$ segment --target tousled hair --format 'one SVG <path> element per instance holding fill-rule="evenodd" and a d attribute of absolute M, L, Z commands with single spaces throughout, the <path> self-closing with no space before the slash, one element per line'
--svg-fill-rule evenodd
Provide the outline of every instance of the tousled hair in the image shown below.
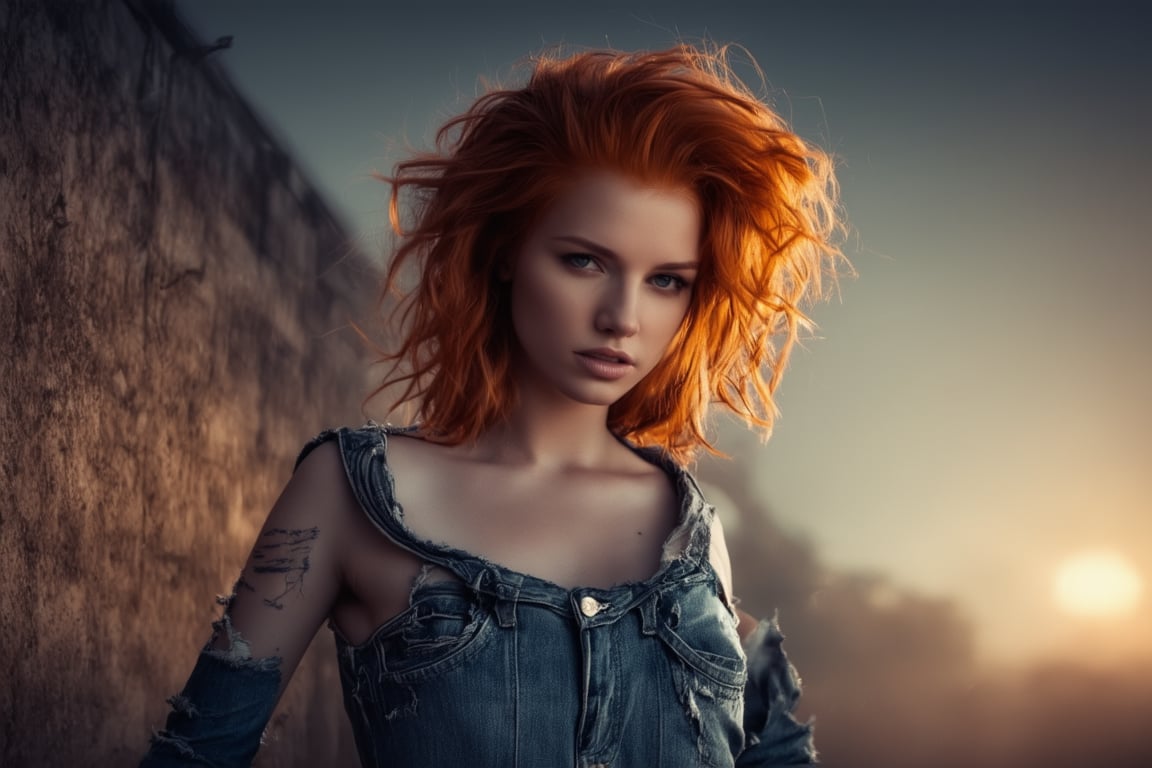
<path fill-rule="evenodd" d="M 834 241 L 841 227 L 831 157 L 800 138 L 732 72 L 729 48 L 681 45 L 665 51 L 632 53 L 594 51 L 537 57 L 525 86 L 490 90 L 438 130 L 435 150 L 398 163 L 391 177 L 390 220 L 399 242 L 385 279 L 386 294 L 398 294 L 399 345 L 381 356 L 391 370 L 371 397 L 395 385 L 402 388 L 393 406 L 415 401 L 424 430 L 451 445 L 471 440 L 507 416 L 517 397 L 511 367 L 514 342 L 502 265 L 580 170 L 611 170 L 650 184 L 689 188 L 699 200 L 702 213 L 701 265 L 686 316 L 661 363 L 608 410 L 610 430 L 640 445 L 658 445 L 682 463 L 702 448 L 715 452 L 705 434 L 704 419 L 711 403 L 721 404 L 768 436 L 778 411 L 773 398 L 799 331 L 812 325 L 800 306 L 824 294 L 842 257 Z M 402 275 L 412 266 L 420 276 L 414 288 L 401 291 Z"/>

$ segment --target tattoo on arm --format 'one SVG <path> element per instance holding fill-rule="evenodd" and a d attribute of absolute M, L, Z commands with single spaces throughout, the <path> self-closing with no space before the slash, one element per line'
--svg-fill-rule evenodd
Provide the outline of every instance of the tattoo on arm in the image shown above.
<path fill-rule="evenodd" d="M 267 573 L 282 573 L 284 577 L 284 590 L 279 594 L 263 601 L 266 606 L 280 610 L 285 606 L 280 600 L 293 591 L 304 592 L 304 577 L 310 568 L 309 559 L 312 543 L 319 537 L 319 529 L 314 527 L 306 529 L 293 529 L 273 528 L 263 534 L 252 555 L 254 573 L 258 574 Z"/>

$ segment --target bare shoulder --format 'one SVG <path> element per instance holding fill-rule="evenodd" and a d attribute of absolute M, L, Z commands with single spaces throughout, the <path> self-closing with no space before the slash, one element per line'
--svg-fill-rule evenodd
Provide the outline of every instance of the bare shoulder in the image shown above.
<path fill-rule="evenodd" d="M 328 441 L 318 446 L 303 459 L 285 492 L 301 498 L 301 506 L 311 508 L 325 520 L 325 525 L 335 545 L 335 555 L 346 578 L 357 569 L 357 561 L 395 558 L 401 552 L 386 535 L 377 529 L 350 485 L 340 448 L 336 441 Z M 404 435 L 389 435 L 386 462 L 405 500 L 413 496 L 413 489 L 432 482 L 439 474 L 437 468 L 442 461 L 436 446 L 417 438 Z"/>
<path fill-rule="evenodd" d="M 430 462 L 434 464 L 442 462 L 451 447 L 446 445 L 434 442 L 418 431 L 406 432 L 391 433 L 388 437 L 387 446 L 387 459 L 390 466 L 415 464 L 427 466 Z"/>
<path fill-rule="evenodd" d="M 349 485 L 339 447 L 335 441 L 327 441 L 317 446 L 301 461 L 285 489 L 275 511 L 285 515 L 306 517 L 317 523 L 321 521 L 337 535 L 354 519 L 360 516 L 359 505 Z"/>
<path fill-rule="evenodd" d="M 397 494 L 405 500 L 422 499 L 434 493 L 442 483 L 447 472 L 451 471 L 453 462 L 453 447 L 434 442 L 417 433 L 401 433 L 390 435 L 387 445 L 387 464 L 397 486 Z"/>
<path fill-rule="evenodd" d="M 338 576 L 338 589 L 328 615 L 342 634 L 353 643 L 364 642 L 375 628 L 406 608 L 412 582 L 423 564 L 418 558 L 400 547 L 376 527 L 357 499 L 348 481 L 340 449 L 335 441 L 328 441 L 316 447 L 299 465 L 291 485 L 299 484 L 301 496 L 311 496 L 314 506 L 326 522 L 319 526 L 329 545 L 328 552 Z M 419 468 L 423 462 L 410 449 L 419 449 L 419 440 L 393 436 L 388 440 L 388 463 L 392 465 L 394 456 Z"/>

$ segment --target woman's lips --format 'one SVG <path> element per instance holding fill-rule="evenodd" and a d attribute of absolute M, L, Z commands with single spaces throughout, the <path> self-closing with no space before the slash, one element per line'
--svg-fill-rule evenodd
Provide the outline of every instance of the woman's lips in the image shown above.
<path fill-rule="evenodd" d="M 628 375 L 634 364 L 628 356 L 610 351 L 590 350 L 576 353 L 579 359 L 589 373 L 598 378 L 606 380 L 616 380 Z"/>
<path fill-rule="evenodd" d="M 607 347 L 587 349 L 578 351 L 579 354 L 607 360 L 610 362 L 617 362 L 634 365 L 635 361 L 630 355 L 623 351 Z"/>

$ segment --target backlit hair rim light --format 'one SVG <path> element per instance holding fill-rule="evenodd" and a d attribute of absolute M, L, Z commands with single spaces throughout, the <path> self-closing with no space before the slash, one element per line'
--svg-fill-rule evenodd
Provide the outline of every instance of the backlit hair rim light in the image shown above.
<path fill-rule="evenodd" d="M 612 170 L 646 183 L 688 188 L 696 194 L 702 209 L 701 265 L 686 318 L 659 365 L 609 410 L 609 429 L 639 445 L 659 445 L 683 463 L 701 449 L 714 450 L 705 435 L 704 420 L 711 404 L 723 405 L 768 437 L 777 413 L 773 398 L 800 330 L 812 327 L 801 306 L 826 294 L 844 260 L 837 245 L 842 229 L 831 157 L 801 139 L 732 72 L 730 47 L 682 45 L 659 52 L 592 51 L 535 57 L 525 86 L 490 90 L 438 130 L 435 149 L 398 163 L 390 177 L 390 220 L 399 242 L 385 279 L 385 296 L 396 296 L 397 345 L 380 353 L 390 372 L 370 397 L 399 386 L 395 406 L 412 401 L 426 433 L 450 445 L 470 441 L 508 414 L 515 400 L 508 284 L 499 278 L 533 226 L 581 170 Z M 420 277 L 412 290 L 400 290 L 400 274 L 413 269 Z"/>

